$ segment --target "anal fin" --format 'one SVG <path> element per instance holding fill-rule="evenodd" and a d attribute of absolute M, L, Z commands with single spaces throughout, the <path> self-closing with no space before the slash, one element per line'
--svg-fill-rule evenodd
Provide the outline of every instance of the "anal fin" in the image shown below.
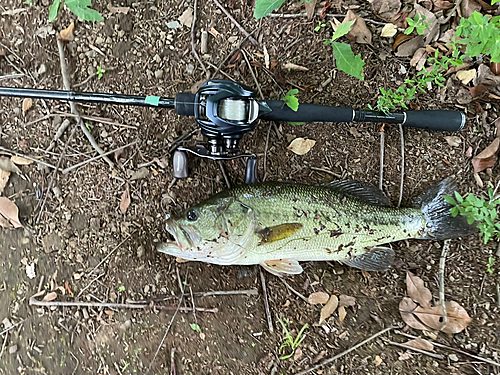
<path fill-rule="evenodd" d="M 303 270 L 299 263 L 295 260 L 285 259 L 278 260 L 271 260 L 260 263 L 261 266 L 270 273 L 280 277 L 286 274 L 300 274 Z"/>
<path fill-rule="evenodd" d="M 394 261 L 395 253 L 391 248 L 385 247 L 374 247 L 368 252 L 364 254 L 360 255 L 348 260 L 343 261 L 341 262 L 351 267 L 352 267 L 367 271 L 382 271 L 386 270 L 391 267 Z"/>

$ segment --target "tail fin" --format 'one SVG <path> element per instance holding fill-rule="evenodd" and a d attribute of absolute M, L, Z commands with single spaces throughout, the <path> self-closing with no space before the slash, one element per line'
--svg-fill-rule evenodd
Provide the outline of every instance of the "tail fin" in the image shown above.
<path fill-rule="evenodd" d="M 454 178 L 448 177 L 430 188 L 427 192 L 416 198 L 413 203 L 414 207 L 420 208 L 427 222 L 425 232 L 420 238 L 425 239 L 443 240 L 448 239 L 466 236 L 474 233 L 477 228 L 473 225 L 469 225 L 465 216 L 452 217 L 450 211 L 452 206 L 444 200 L 443 195 L 453 196 L 457 186 Z"/>

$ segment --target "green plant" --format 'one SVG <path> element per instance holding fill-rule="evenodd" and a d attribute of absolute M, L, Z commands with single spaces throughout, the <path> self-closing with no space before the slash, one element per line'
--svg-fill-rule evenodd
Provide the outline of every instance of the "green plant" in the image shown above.
<path fill-rule="evenodd" d="M 100 79 L 104 76 L 102 75 L 107 71 L 99 66 L 97 66 L 97 74 L 99 79 Z"/>
<path fill-rule="evenodd" d="M 496 235 L 498 239 L 500 232 L 500 223 L 496 222 L 497 218 L 498 218 L 497 207 L 500 203 L 500 199 L 494 200 L 494 191 L 490 188 L 488 192 L 489 201 L 485 201 L 484 198 L 480 198 L 471 193 L 465 198 L 461 196 L 458 192 L 455 192 L 455 198 L 448 196 L 444 196 L 444 199 L 450 204 L 454 206 L 451 210 L 452 217 L 455 217 L 460 214 L 467 217 L 467 221 L 470 226 L 477 221 L 477 227 L 480 231 L 479 235 L 483 238 L 485 245 Z"/>
<path fill-rule="evenodd" d="M 496 258 L 490 257 L 489 256 L 487 267 L 487 272 L 491 275 L 493 275 L 493 267 L 495 259 Z"/>
<path fill-rule="evenodd" d="M 296 112 L 297 111 L 299 106 L 299 102 L 295 95 L 297 95 L 299 91 L 298 89 L 290 89 L 282 99 L 286 105 L 294 111 Z"/>
<path fill-rule="evenodd" d="M 118 292 L 120 292 L 120 293 L 125 291 L 125 289 L 126 291 L 125 286 L 121 285 L 123 286 L 121 286 L 118 288 Z"/>
<path fill-rule="evenodd" d="M 418 35 L 423 35 L 424 30 L 428 28 L 429 24 L 426 20 L 426 19 L 425 15 L 420 16 L 417 12 L 417 14 L 415 14 L 414 19 L 408 18 L 406 18 L 407 22 L 409 26 L 408 27 L 404 32 L 406 35 L 410 35 L 414 30 L 416 30 Z"/>
<path fill-rule="evenodd" d="M 195 331 L 196 332 L 201 333 L 201 329 L 199 325 L 194 323 L 191 323 L 190 325 L 191 329 Z"/>
<path fill-rule="evenodd" d="M 278 320 L 282 327 L 284 336 L 282 338 L 282 343 L 279 348 L 279 353 L 284 355 L 279 359 L 287 359 L 291 357 L 295 352 L 295 351 L 300 345 L 305 338 L 304 331 L 307 329 L 308 325 L 307 323 L 303 326 L 295 338 L 291 335 L 285 324 L 282 320 L 278 318 Z M 289 322 L 286 318 L 285 320 L 289 325 Z"/>
<path fill-rule="evenodd" d="M 365 62 L 361 59 L 360 54 L 354 55 L 350 45 L 345 43 L 336 42 L 337 39 L 347 34 L 355 21 L 354 20 L 339 25 L 330 40 L 325 41 L 325 44 L 332 45 L 338 69 L 361 80 L 365 80 L 362 75 Z"/>
<path fill-rule="evenodd" d="M 323 28 L 327 25 L 326 24 L 321 22 L 322 21 L 318 21 L 318 25 L 315 27 L 314 31 L 317 32 L 322 28 Z"/>
<path fill-rule="evenodd" d="M 255 18 L 258 19 L 265 17 L 271 13 L 275 10 L 279 9 L 283 4 L 286 0 L 256 0 L 255 4 L 254 15 Z M 309 3 L 312 1 L 310 0 L 304 0 L 304 2 Z"/>
<path fill-rule="evenodd" d="M 49 22 L 53 22 L 57 17 L 62 1 L 64 1 L 64 3 L 70 11 L 78 17 L 86 21 L 92 22 L 99 21 L 103 21 L 103 18 L 100 13 L 95 10 L 90 8 L 92 4 L 91 5 L 91 0 L 54 0 L 54 2 L 50 5 L 49 10 Z"/>

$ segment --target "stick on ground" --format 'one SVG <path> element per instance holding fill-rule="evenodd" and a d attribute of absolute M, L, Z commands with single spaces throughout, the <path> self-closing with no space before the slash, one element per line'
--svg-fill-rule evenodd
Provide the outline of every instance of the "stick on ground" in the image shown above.
<path fill-rule="evenodd" d="M 224 13 L 243 34 L 250 40 L 253 45 L 257 46 L 260 44 L 237 22 L 225 8 L 218 0 L 213 0 L 214 2 Z"/>
<path fill-rule="evenodd" d="M 200 58 L 195 48 L 195 41 L 194 43 L 195 35 L 195 27 L 197 16 L 197 0 L 194 0 L 194 4 L 193 17 L 191 29 L 191 40 L 192 52 L 207 76 L 207 80 L 209 78 L 208 75 L 209 75 L 207 70 L 204 64 Z"/>
<path fill-rule="evenodd" d="M 444 283 L 445 263 L 447 254 L 450 248 L 450 244 L 451 240 L 445 240 L 444 242 L 442 251 L 439 263 L 439 295 L 441 308 L 443 319 L 442 326 L 445 327 L 448 323 L 447 308 L 446 310 L 445 297 Z"/>
<path fill-rule="evenodd" d="M 260 275 L 262 286 L 264 302 L 268 326 L 270 333 L 274 333 L 274 329 L 268 301 L 267 290 L 266 286 L 265 277 L 261 268 L 259 266 Z"/>
<path fill-rule="evenodd" d="M 416 348 L 406 345 L 388 340 L 383 338 L 383 339 L 387 344 L 414 351 L 437 359 L 444 359 L 444 356 L 439 354 L 432 353 L 421 349 Z"/>

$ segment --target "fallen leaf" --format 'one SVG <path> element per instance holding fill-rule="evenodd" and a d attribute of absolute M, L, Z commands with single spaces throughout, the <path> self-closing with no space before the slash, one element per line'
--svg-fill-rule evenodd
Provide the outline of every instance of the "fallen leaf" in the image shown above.
<path fill-rule="evenodd" d="M 476 71 L 475 69 L 472 69 L 468 70 L 462 70 L 457 72 L 456 74 L 456 78 L 460 80 L 464 85 L 466 85 L 471 81 L 472 81 L 475 76 L 476 76 Z"/>
<path fill-rule="evenodd" d="M 308 71 L 309 69 L 303 66 L 298 65 L 291 63 L 286 63 L 283 65 L 283 69 L 288 69 L 300 71 Z"/>
<path fill-rule="evenodd" d="M 486 64 L 481 64 L 478 68 L 477 74 L 474 78 L 473 82 L 474 86 L 483 85 L 488 89 L 496 94 L 500 94 L 500 76 L 495 75 Z"/>
<path fill-rule="evenodd" d="M 426 288 L 422 279 L 417 276 L 412 274 L 411 272 L 407 272 L 406 279 L 407 288 L 407 292 L 411 299 L 419 304 L 423 307 L 430 307 L 430 302 L 432 299 L 432 295 L 429 289 Z"/>
<path fill-rule="evenodd" d="M 373 12 L 385 20 L 388 21 L 398 14 L 401 8 L 401 0 L 374 0 L 371 4 Z"/>
<path fill-rule="evenodd" d="M 109 5 L 108 3 L 107 8 L 112 14 L 122 13 L 123 14 L 128 14 L 129 10 L 130 12 L 130 7 L 118 7 L 112 6 L 110 3 Z"/>
<path fill-rule="evenodd" d="M 55 300 L 57 297 L 57 293 L 55 292 L 48 292 L 50 293 L 46 294 L 42 300 L 42 301 L 46 302 Z"/>
<path fill-rule="evenodd" d="M 383 361 L 380 356 L 377 355 L 374 360 L 373 362 L 377 368 L 379 366 L 383 363 Z"/>
<path fill-rule="evenodd" d="M 421 71 L 427 59 L 427 52 L 425 48 L 420 48 L 418 49 L 417 49 L 412 58 L 410 61 L 410 65 L 416 68 L 417 71 Z"/>
<path fill-rule="evenodd" d="M 327 9 L 333 5 L 332 2 L 327 1 L 324 5 L 321 12 L 320 18 L 323 19 L 325 18 Z"/>
<path fill-rule="evenodd" d="M 129 185 L 127 182 L 126 187 L 126 188 L 122 195 L 120 205 L 120 211 L 123 213 L 121 214 L 125 214 L 131 202 L 129 189 Z"/>
<path fill-rule="evenodd" d="M 22 103 L 22 108 L 23 116 L 25 116 L 26 112 L 32 107 L 33 103 L 32 99 L 30 98 L 25 98 Z"/>
<path fill-rule="evenodd" d="M 497 161 L 497 157 L 496 155 L 498 151 L 500 144 L 500 139 L 495 137 L 495 140 L 478 155 L 472 159 L 472 164 L 476 173 L 480 172 L 487 168 L 493 167 Z"/>
<path fill-rule="evenodd" d="M 332 295 L 328 301 L 322 309 L 321 308 L 320 318 L 319 325 L 334 313 L 338 306 L 338 299 L 336 295 Z"/>
<path fill-rule="evenodd" d="M 30 264 L 26 264 L 26 275 L 29 277 L 27 278 L 33 279 L 36 277 L 35 268 L 35 263 L 33 262 Z M 45 292 L 46 291 L 42 291 L 38 293 L 37 294 L 41 293 L 40 295 L 44 294 Z M 32 297 L 38 296 L 36 294 Z"/>
<path fill-rule="evenodd" d="M 500 75 L 500 62 L 491 62 L 490 65 L 490 70 L 491 70 L 493 74 L 498 75 L 496 76 Z M 1 52 L 0 54 L 1 56 Z"/>
<path fill-rule="evenodd" d="M 199 90 L 201 87 L 206 81 L 205 78 L 194 83 L 190 90 L 192 94 L 196 94 Z"/>
<path fill-rule="evenodd" d="M 395 55 L 399 57 L 406 57 L 413 56 L 418 49 L 424 47 L 424 36 L 420 35 L 405 41 L 396 47 L 396 41 L 394 44 L 393 49 L 396 49 Z"/>
<path fill-rule="evenodd" d="M 401 301 L 399 305 L 399 310 L 402 318 L 405 323 L 412 328 L 420 330 L 429 330 L 431 329 L 419 321 L 413 313 L 413 311 L 419 306 L 408 297 L 404 297 Z"/>
<path fill-rule="evenodd" d="M 194 16 L 192 8 L 187 8 L 178 19 L 178 20 L 180 24 L 189 28 L 191 28 Z"/>
<path fill-rule="evenodd" d="M 399 359 L 400 361 L 404 361 L 412 358 L 412 356 L 411 352 L 408 351 L 403 353 L 399 356 L 398 360 Z"/>
<path fill-rule="evenodd" d="M 348 296 L 343 294 L 339 296 L 339 306 L 355 306 L 356 300 L 356 298 L 351 296 Z"/>
<path fill-rule="evenodd" d="M 212 27 L 209 32 L 215 37 L 218 37 L 220 35 L 218 31 L 214 28 Z"/>
<path fill-rule="evenodd" d="M 461 138 L 457 136 L 446 136 L 444 137 L 448 144 L 453 147 L 459 147 L 462 142 Z"/>
<path fill-rule="evenodd" d="M 11 157 L 12 162 L 18 165 L 29 165 L 33 163 L 33 161 L 25 158 L 14 155 L 14 156 Z"/>
<path fill-rule="evenodd" d="M 340 306 L 338 310 L 339 320 L 340 323 L 344 323 L 343 322 L 347 314 L 346 310 L 344 306 Z"/>
<path fill-rule="evenodd" d="M 390 24 L 387 24 L 383 27 L 380 35 L 383 37 L 393 37 L 397 32 L 397 26 L 393 24 L 389 23 Z"/>
<path fill-rule="evenodd" d="M 483 96 L 488 93 L 488 89 L 483 85 L 477 85 L 479 86 L 469 87 L 468 89 L 473 99 L 479 98 Z"/>
<path fill-rule="evenodd" d="M 316 292 L 309 295 L 308 299 L 308 303 L 312 305 L 321 304 L 326 304 L 330 298 L 329 294 L 324 292 Z"/>
<path fill-rule="evenodd" d="M 293 152 L 298 155 L 303 155 L 309 152 L 311 148 L 315 145 L 316 141 L 311 139 L 295 138 L 290 144 L 287 148 Z"/>
<path fill-rule="evenodd" d="M 395 51 L 396 51 L 399 46 L 400 45 L 405 42 L 414 38 L 410 35 L 407 35 L 403 33 L 396 35 L 395 41 L 392 48 L 394 52 Z"/>
<path fill-rule="evenodd" d="M 18 207 L 12 202 L 8 199 L 4 197 L 0 197 L 0 215 L 11 225 L 15 228 L 23 227 L 18 218 L 19 212 Z M 0 225 L 5 226 L 1 224 L 6 222 L 2 221 L 0 224 Z"/>
<path fill-rule="evenodd" d="M 441 306 L 435 306 L 426 309 L 420 306 L 415 309 L 414 314 L 425 324 L 431 328 L 442 332 L 455 334 L 460 332 L 465 329 L 472 320 L 465 309 L 455 301 L 449 301 L 445 303 L 446 307 L 448 320 L 447 324 L 443 326 Z"/>
<path fill-rule="evenodd" d="M 423 350 L 428 351 L 433 351 L 434 349 L 434 345 L 430 342 L 421 338 L 417 338 L 409 341 L 405 343 L 402 343 L 406 346 L 409 346 L 414 348 Z"/>
<path fill-rule="evenodd" d="M 14 164 L 11 158 L 1 157 L 0 158 L 0 169 L 5 170 L 3 171 L 14 173 L 21 174 L 21 170 Z"/>
<path fill-rule="evenodd" d="M 461 10 L 461 16 L 464 18 L 468 18 L 476 11 L 481 11 L 481 7 L 476 1 L 472 0 L 463 0 L 460 6 Z"/>
<path fill-rule="evenodd" d="M 269 54 L 265 45 L 263 46 L 264 54 L 264 63 L 266 68 L 269 69 L 270 69 L 270 58 Z"/>
<path fill-rule="evenodd" d="M 0 169 L 0 195 L 2 194 L 4 189 L 8 182 L 10 174 L 10 172 L 6 171 L 5 171 L 2 169 Z"/>
<path fill-rule="evenodd" d="M 474 172 L 473 175 L 474 178 L 477 184 L 480 188 L 483 188 L 484 186 L 484 184 L 481 178 L 478 173 Z"/>
<path fill-rule="evenodd" d="M 74 40 L 74 22 L 71 22 L 71 23 L 67 28 L 63 30 L 59 33 L 60 37 L 63 41 L 70 42 Z"/>
<path fill-rule="evenodd" d="M 130 178 L 131 181 L 136 180 L 144 178 L 148 176 L 149 172 L 148 168 L 144 167 L 141 168 L 133 173 Z"/>
<path fill-rule="evenodd" d="M 304 3 L 305 8 L 307 15 L 308 22 L 309 21 L 311 21 L 313 17 L 315 12 L 315 8 L 317 0 L 311 0 L 309 3 L 305 2 Z"/>
<path fill-rule="evenodd" d="M 348 39 L 356 41 L 357 43 L 366 44 L 372 44 L 372 35 L 371 31 L 367 27 L 365 22 L 362 17 L 356 15 L 353 11 L 349 10 L 348 11 L 342 23 L 344 24 L 351 21 L 356 21 L 352 25 L 350 31 L 345 35 Z"/>
<path fill-rule="evenodd" d="M 440 0 L 432 0 L 432 2 L 434 5 L 434 6 L 432 10 L 435 13 L 442 10 L 446 10 L 451 9 L 454 5 L 454 4 L 448 1 Z"/>
<path fill-rule="evenodd" d="M 66 280 L 64 290 L 68 292 L 73 298 L 74 296 L 74 294 L 71 289 L 69 285 L 69 280 Z"/>
<path fill-rule="evenodd" d="M 296 349 L 294 354 L 293 359 L 295 361 L 299 360 L 303 355 L 303 353 L 300 347 Z"/>

